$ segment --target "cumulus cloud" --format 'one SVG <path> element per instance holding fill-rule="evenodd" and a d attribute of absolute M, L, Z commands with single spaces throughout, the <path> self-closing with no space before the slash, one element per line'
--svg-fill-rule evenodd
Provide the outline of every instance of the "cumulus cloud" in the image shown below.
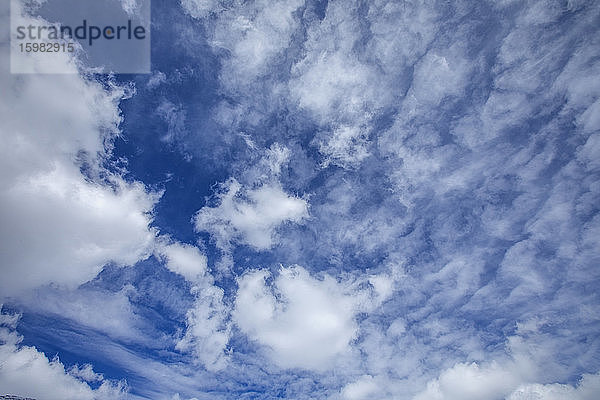
<path fill-rule="evenodd" d="M 171 243 L 161 243 L 158 247 L 158 253 L 166 259 L 166 267 L 173 272 L 182 276 L 187 280 L 191 282 L 197 282 L 203 278 L 207 271 L 207 257 L 195 246 L 183 243 L 175 242 Z"/>
<path fill-rule="evenodd" d="M 183 337 L 177 342 L 176 347 L 179 351 L 190 352 L 194 357 L 194 362 L 201 364 L 209 371 L 219 371 L 226 367 L 229 353 L 227 347 L 230 336 L 230 325 L 228 320 L 229 310 L 225 305 L 223 301 L 224 294 L 222 288 L 207 284 L 202 287 L 198 286 L 191 289 L 196 297 L 193 307 L 188 311 L 186 320 L 187 328 Z"/>
<path fill-rule="evenodd" d="M 523 385 L 508 396 L 506 400 L 592 400 L 596 398 L 600 392 L 600 375 L 585 374 L 576 386 L 561 384 L 531 384 Z"/>
<path fill-rule="evenodd" d="M 481 366 L 475 363 L 468 364 L 460 363 L 445 371 L 435 380 L 429 383 L 426 390 L 415 396 L 413 400 L 432 399 L 436 400 L 481 399 L 535 400 L 586 400 L 595 398 L 600 388 L 600 375 L 584 374 L 579 383 L 574 386 L 566 384 L 552 383 L 547 384 L 527 383 L 532 376 L 532 371 L 525 370 L 519 363 L 499 364 L 494 362 L 485 366 Z"/>
<path fill-rule="evenodd" d="M 0 232 L 3 261 L 3 278 L 0 288 L 3 295 L 11 295 L 36 286 L 53 283 L 74 287 L 94 277 L 105 263 L 113 262 L 122 265 L 130 265 L 147 256 L 155 234 L 149 226 L 152 220 L 151 212 L 158 196 L 149 192 L 142 183 L 125 181 L 120 175 L 108 172 L 101 165 L 110 152 L 111 139 L 118 133 L 121 117 L 118 105 L 120 100 L 127 96 L 125 89 L 111 85 L 104 86 L 75 74 L 49 75 L 40 74 L 12 75 L 5 70 L 0 70 L 0 86 L 5 95 L 0 103 L 1 132 L 0 169 L 0 211 L 3 222 Z M 60 60 L 68 63 L 70 55 L 61 53 Z"/>
<path fill-rule="evenodd" d="M 324 371 L 332 367 L 338 357 L 350 354 L 350 343 L 357 334 L 356 313 L 372 308 L 374 303 L 368 292 L 359 290 L 350 283 L 339 282 L 327 274 L 321 279 L 313 278 L 304 267 L 294 266 L 288 268 L 282 267 L 271 283 L 266 283 L 272 278 L 267 270 L 258 270 L 247 273 L 237 280 L 239 288 L 236 297 L 233 318 L 238 327 L 252 339 L 267 347 L 268 356 L 279 366 L 285 368 L 301 368 L 319 371 Z"/>
<path fill-rule="evenodd" d="M 208 371 L 215 371 L 222 370 L 227 364 L 228 359 L 226 347 L 230 336 L 230 327 L 228 321 L 229 311 L 223 301 L 224 293 L 222 289 L 214 284 L 214 280 L 207 268 L 207 257 L 195 246 L 174 241 L 170 241 L 166 238 L 161 238 L 156 250 L 159 256 L 165 259 L 167 269 L 182 276 L 191 284 L 191 292 L 194 297 L 194 305 L 186 312 L 186 331 L 176 342 L 176 349 L 193 355 L 194 362 L 203 365 Z"/>
<path fill-rule="evenodd" d="M 93 370 L 93 366 L 90 364 L 85 364 L 81 366 L 76 364 L 69 368 L 68 371 L 69 375 L 79 378 L 87 382 L 95 382 L 102 381 L 105 377 L 101 374 L 97 373 Z"/>
<path fill-rule="evenodd" d="M 2 138 L 4 143 L 2 157 L 2 218 L 5 222 L 2 230 L 5 277 L 2 290 L 6 293 L 51 282 L 75 285 L 92 278 L 105 262 L 114 261 L 120 264 L 131 264 L 144 256 L 154 235 L 148 227 L 151 220 L 149 214 L 157 197 L 148 194 L 140 183 L 127 183 L 117 176 L 107 175 L 110 186 L 92 182 L 81 174 L 76 157 L 89 157 L 88 162 L 94 164 L 105 150 L 103 142 L 111 137 L 104 132 L 115 133 L 120 119 L 117 105 L 124 92 L 117 88 L 108 90 L 74 75 L 33 75 L 20 79 L 3 71 L 1 85 L 6 93 L 11 93 L 0 106 L 3 121 Z M 20 271 L 31 270 L 24 279 Z M 32 108 L 36 113 L 36 118 L 29 118 Z M 55 97 L 51 100 L 46 96 L 62 96 L 60 101 Z"/>
<path fill-rule="evenodd" d="M 511 371 L 500 366 L 494 363 L 484 368 L 475 363 L 470 364 L 458 364 L 450 369 L 443 372 L 438 379 L 428 384 L 426 390 L 414 397 L 414 400 L 422 400 L 429 399 L 444 400 L 465 399 L 463 400 L 480 399 L 495 399 L 503 398 L 506 393 L 510 393 L 511 390 L 517 386 L 520 379 L 517 375 L 517 371 Z"/>
<path fill-rule="evenodd" d="M 5 182 L 1 196 L 3 225 L 1 230 L 5 279 L 2 285 L 3 294 L 14 294 L 20 290 L 50 283 L 64 284 L 72 288 L 94 277 L 107 262 L 114 262 L 121 265 L 131 265 L 147 256 L 155 234 L 149 227 L 154 200 L 140 184 L 127 184 L 118 178 L 114 180 L 116 188 L 88 182 L 76 169 L 74 165 L 55 165 L 52 170 L 45 172 L 39 171 L 23 176 L 16 182 Z"/>
<path fill-rule="evenodd" d="M 306 200 L 288 194 L 277 184 L 261 186 L 255 189 L 243 189 L 239 182 L 233 179 L 223 185 L 223 190 L 218 198 L 219 206 L 202 208 L 195 216 L 195 226 L 198 231 L 208 231 L 214 236 L 219 247 L 227 249 L 232 241 L 249 245 L 258 250 L 270 249 L 275 243 L 275 234 L 278 226 L 287 222 L 299 222 L 308 216 L 308 208 Z"/>
<path fill-rule="evenodd" d="M 278 145 L 272 145 L 265 153 L 255 168 L 250 169 L 245 175 L 249 185 L 243 185 L 234 178 L 230 179 L 222 185 L 216 197 L 216 207 L 205 206 L 194 215 L 195 230 L 210 232 L 219 249 L 228 250 L 233 243 L 246 244 L 257 250 L 266 250 L 272 248 L 277 242 L 277 228 L 286 223 L 299 223 L 308 217 L 308 203 L 306 199 L 289 194 L 284 191 L 278 179 L 282 166 L 286 163 L 289 156 L 289 149 Z"/>
<path fill-rule="evenodd" d="M 382 398 L 380 385 L 371 375 L 365 375 L 356 381 L 348 384 L 342 389 L 341 394 L 342 398 L 346 400 L 356 400 L 377 399 Z"/>

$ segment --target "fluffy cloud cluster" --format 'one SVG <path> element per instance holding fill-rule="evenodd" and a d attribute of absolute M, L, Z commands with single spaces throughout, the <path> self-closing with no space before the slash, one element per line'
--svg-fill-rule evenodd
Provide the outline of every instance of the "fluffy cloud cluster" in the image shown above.
<path fill-rule="evenodd" d="M 195 362 L 200 364 L 210 371 L 219 371 L 226 367 L 228 360 L 228 351 L 227 346 L 230 336 L 230 326 L 228 322 L 229 311 L 223 302 L 223 290 L 219 287 L 207 284 L 201 287 L 194 287 L 193 292 L 196 297 L 194 305 L 187 313 L 187 329 L 184 335 L 176 344 L 176 349 L 186 352 L 190 352 L 194 357 Z"/>
<path fill-rule="evenodd" d="M 447 370 L 442 372 L 439 378 L 429 383 L 425 391 L 415 396 L 413 400 L 444 400 L 495 399 L 518 400 L 591 400 L 597 397 L 600 386 L 600 375 L 584 374 L 576 386 L 553 383 L 549 384 L 527 383 L 527 377 L 531 375 L 531 371 L 524 369 L 513 363 L 509 365 L 500 365 L 494 362 L 487 366 L 483 367 L 475 363 L 469 364 L 458 364 Z"/>
<path fill-rule="evenodd" d="M 200 210 L 195 217 L 195 226 L 198 231 L 207 231 L 213 234 L 220 248 L 227 249 L 232 241 L 249 245 L 259 250 L 269 249 L 275 244 L 275 233 L 278 226 L 287 222 L 299 222 L 308 216 L 308 209 L 306 200 L 285 193 L 279 185 L 265 185 L 252 189 L 242 190 L 242 186 L 234 179 L 224 184 L 223 191 L 218 197 L 218 207 L 206 207 Z"/>
<path fill-rule="evenodd" d="M 321 278 L 312 277 L 307 270 L 301 266 L 281 267 L 276 276 L 272 276 L 267 270 L 257 270 L 248 272 L 238 279 L 238 287 L 233 314 L 233 320 L 242 331 L 252 339 L 265 346 L 268 357 L 278 366 L 284 368 L 299 368 L 323 372 L 328 370 L 343 360 L 349 361 L 353 355 L 351 344 L 358 334 L 357 315 L 362 312 L 369 312 L 380 306 L 391 294 L 385 276 L 373 276 L 365 282 L 355 281 L 339 281 L 326 274 Z"/>
<path fill-rule="evenodd" d="M 203 279 L 207 271 L 207 257 L 196 247 L 188 244 L 184 244 L 177 242 L 171 243 L 161 243 L 158 247 L 158 254 L 165 258 L 165 265 L 169 270 L 182 276 L 187 280 L 191 282 L 197 282 Z"/>
<path fill-rule="evenodd" d="M 166 260 L 165 264 L 168 269 L 184 277 L 191 285 L 191 291 L 195 298 L 193 307 L 187 311 L 186 323 L 187 327 L 183 337 L 179 338 L 176 344 L 176 349 L 185 352 L 189 352 L 193 355 L 196 362 L 204 366 L 207 370 L 214 371 L 223 369 L 227 362 L 226 346 L 229 340 L 229 325 L 227 321 L 229 313 L 223 302 L 223 290 L 214 284 L 213 276 L 207 271 L 207 258 L 196 246 L 174 242 L 168 242 L 165 238 L 161 238 L 161 242 L 157 248 L 158 255 Z"/>
<path fill-rule="evenodd" d="M 249 183 L 244 186 L 233 177 L 221 186 L 221 191 L 217 195 L 217 205 L 213 207 L 207 206 L 198 211 L 194 218 L 195 227 L 197 231 L 205 231 L 210 233 L 220 249 L 227 250 L 235 243 L 248 245 L 257 250 L 268 250 L 277 243 L 276 233 L 279 226 L 286 223 L 299 223 L 304 219 L 308 218 L 308 203 L 306 199 L 291 195 L 285 192 L 278 179 L 282 167 L 287 161 L 289 157 L 289 149 L 278 145 L 274 145 L 265 151 L 264 157 L 257 163 L 256 167 L 246 172 L 246 179 Z"/>
<path fill-rule="evenodd" d="M 285 368 L 304 368 L 325 371 L 334 364 L 335 358 L 351 350 L 349 345 L 356 333 L 355 315 L 358 311 L 358 298 L 328 275 L 322 280 L 315 279 L 302 267 L 297 266 L 282 269 L 271 285 L 267 286 L 266 279 L 270 276 L 267 271 L 261 270 L 250 272 L 241 277 L 238 282 L 239 288 L 235 302 L 234 319 L 239 327 L 251 338 L 269 347 L 271 359 L 278 365 Z"/>
<path fill-rule="evenodd" d="M 121 117 L 118 104 L 126 95 L 125 89 L 92 81 L 75 74 L 49 75 L 40 74 L 12 75 L 4 67 L 0 67 L 0 87 L 4 95 L 0 103 L 0 116 L 2 123 L 0 134 L 3 145 L 0 151 L 0 218 L 3 222 L 0 228 L 3 277 L 0 287 L 1 295 L 13 295 L 22 290 L 50 283 L 74 287 L 94 277 L 106 263 L 113 262 L 120 265 L 131 265 L 150 254 L 149 248 L 156 234 L 149 226 L 152 220 L 151 212 L 159 196 L 148 192 L 140 182 L 126 182 L 120 175 L 108 172 L 102 166 L 103 161 L 110 152 L 111 139 L 117 134 Z M 66 52 L 56 59 L 66 64 L 73 61 Z"/>
<path fill-rule="evenodd" d="M 591 400 L 595 399 L 600 391 L 600 375 L 584 374 L 579 383 L 575 386 L 560 384 L 528 384 L 522 386 L 509 395 L 508 400 Z"/>

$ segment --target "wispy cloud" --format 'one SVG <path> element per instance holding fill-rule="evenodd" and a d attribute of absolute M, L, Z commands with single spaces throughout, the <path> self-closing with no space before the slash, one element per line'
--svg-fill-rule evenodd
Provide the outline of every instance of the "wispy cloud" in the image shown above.
<path fill-rule="evenodd" d="M 59 319 L 57 315 L 101 338 L 102 362 L 130 376 L 131 394 L 151 398 L 224 398 L 231 397 L 349 399 L 591 398 L 598 389 L 599 280 L 600 108 L 598 6 L 591 1 L 409 2 L 284 1 L 276 4 L 261 2 L 181 0 L 179 9 L 163 5 L 154 28 L 179 44 L 154 59 L 161 72 L 136 80 L 137 92 L 111 82 L 101 84 L 86 76 L 0 76 L 0 82 L 10 96 L 0 101 L 5 147 L 0 151 L 3 254 L 2 295 L 47 285 L 13 306 Z M 37 350 L 13 342 L 5 357 L 28 351 L 39 363 L 79 382 L 111 375 L 86 361 L 58 367 Z M 135 143 L 118 155 L 134 160 L 159 158 L 144 178 L 115 167 L 113 152 L 118 134 Z M 193 200 L 183 217 L 187 231 L 171 221 L 184 194 Z M 177 156 L 185 160 L 186 169 L 163 165 Z M 91 344 L 78 346 L 78 354 L 94 354 Z M 150 191 L 150 183 L 164 182 L 164 172 L 173 180 Z M 156 137 L 137 130 L 165 127 Z M 98 274 L 108 262 L 133 268 L 108 267 Z M 29 118 L 30 107 L 37 109 L 38 118 Z"/>

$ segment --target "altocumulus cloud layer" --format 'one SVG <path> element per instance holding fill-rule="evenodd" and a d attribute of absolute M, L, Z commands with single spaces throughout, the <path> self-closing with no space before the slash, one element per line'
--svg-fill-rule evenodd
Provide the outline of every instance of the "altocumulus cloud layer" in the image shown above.
<path fill-rule="evenodd" d="M 425 399 L 592 400 L 600 396 L 600 8 L 595 1 L 247 1 L 153 0 L 153 74 L 100 77 L 85 73 L 85 65 L 67 55 L 57 61 L 77 73 L 62 75 L 13 75 L 1 64 L 0 230 L 1 242 L 0 392 L 46 399 Z M 3 36 L 1 52 L 8 55 L 8 38 Z M 135 9 L 134 1 L 122 1 L 125 9 Z"/>

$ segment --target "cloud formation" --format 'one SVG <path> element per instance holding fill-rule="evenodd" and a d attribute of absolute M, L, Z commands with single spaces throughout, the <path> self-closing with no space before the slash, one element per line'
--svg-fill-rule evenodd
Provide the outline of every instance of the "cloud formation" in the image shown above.
<path fill-rule="evenodd" d="M 257 163 L 256 167 L 247 171 L 244 178 L 248 181 L 248 185 L 242 185 L 237 179 L 233 178 L 222 184 L 215 200 L 217 204 L 213 207 L 207 206 L 199 210 L 194 217 L 195 230 L 200 231 L 210 232 L 218 247 L 224 250 L 229 250 L 234 243 L 248 245 L 257 250 L 267 250 L 273 247 L 277 242 L 276 232 L 279 226 L 286 223 L 298 223 L 309 217 L 307 200 L 285 192 L 278 178 L 289 157 L 289 149 L 275 144 L 265 151 L 264 157 Z"/>
<path fill-rule="evenodd" d="M 102 347 L 101 352 L 88 343 L 76 348 L 84 362 L 63 367 L 73 376 L 97 378 L 85 365 L 101 353 L 142 397 L 153 398 L 434 399 L 470 399 L 589 398 L 598 388 L 600 217 L 600 163 L 598 6 L 592 1 L 396 2 L 299 1 L 267 2 L 181 0 L 182 9 L 157 3 L 154 75 L 135 78 L 136 95 L 125 85 L 74 76 L 57 79 L 1 77 L 17 101 L 2 103 L 10 149 L 2 153 L 2 216 L 18 228 L 4 228 L 3 236 L 18 238 L 6 247 L 15 269 L 5 267 L 11 280 L 29 288 L 54 282 L 71 288 L 44 287 L 24 314 L 80 322 Z M 24 320 L 22 333 L 34 343 L 60 342 L 62 332 L 36 333 L 36 317 Z M 48 97 L 39 98 L 46 88 L 82 98 L 73 112 Z M 118 167 L 110 147 L 132 163 L 129 173 Z M 25 117 L 29 102 L 42 111 L 39 124 Z M 38 274 L 37 280 L 18 281 L 18 267 Z M 165 189 L 161 201 L 148 187 Z M 115 134 L 126 136 L 128 143 L 114 141 Z M 104 302 L 105 308 L 93 316 L 88 314 Z M 112 243 L 107 232 L 119 226 Z M 104 267 L 108 262 L 135 268 Z"/>
<path fill-rule="evenodd" d="M 73 287 L 92 279 L 106 263 L 113 262 L 120 265 L 131 265 L 148 256 L 156 232 L 150 227 L 153 207 L 159 196 L 148 191 L 142 183 L 127 181 L 120 175 L 103 168 L 104 160 L 110 156 L 111 142 L 118 133 L 121 120 L 119 101 L 127 96 L 127 89 L 110 83 L 105 86 L 76 74 L 50 75 L 40 74 L 12 75 L 4 67 L 0 71 L 0 86 L 5 94 L 0 102 L 0 117 L 3 121 L 0 133 L 3 144 L 0 154 L 0 217 L 2 221 L 0 232 L 3 260 L 3 278 L 0 287 L 2 295 L 14 295 L 24 290 L 51 283 Z M 54 58 L 65 63 L 71 62 L 67 52 Z"/>
<path fill-rule="evenodd" d="M 253 339 L 269 348 L 269 355 L 276 364 L 285 368 L 303 368 L 321 371 L 326 370 L 334 364 L 335 358 L 349 351 L 349 343 L 355 336 L 357 328 L 354 319 L 360 299 L 329 276 L 325 276 L 323 280 L 314 279 L 303 267 L 295 266 L 287 268 L 282 268 L 274 279 L 272 286 L 267 286 L 266 280 L 269 276 L 268 271 L 260 270 L 247 273 L 238 280 L 239 289 L 236 296 L 233 318 L 239 328 Z"/>

